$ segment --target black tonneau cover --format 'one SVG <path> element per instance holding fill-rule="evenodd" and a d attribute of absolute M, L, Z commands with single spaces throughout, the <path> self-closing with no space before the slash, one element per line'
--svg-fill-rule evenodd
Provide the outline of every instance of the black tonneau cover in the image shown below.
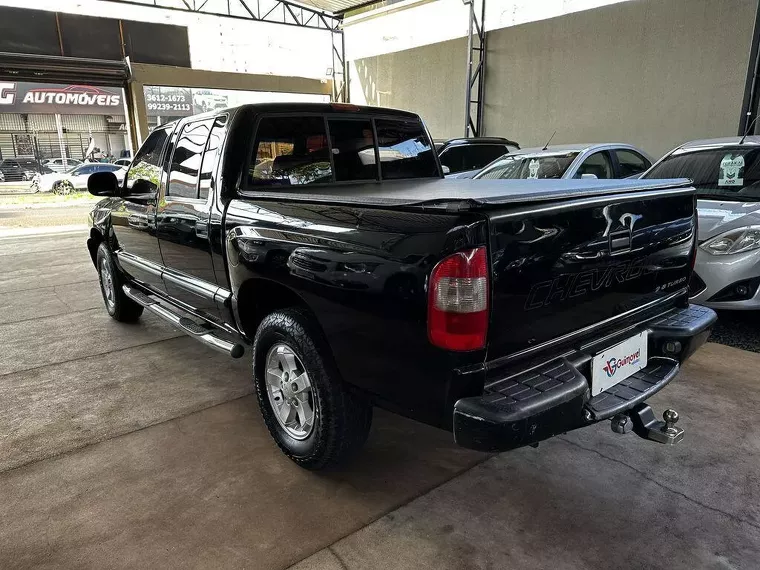
<path fill-rule="evenodd" d="M 375 182 L 360 184 L 331 184 L 307 186 L 276 186 L 258 189 L 254 187 L 240 193 L 243 197 L 359 205 L 384 207 L 403 206 L 422 206 L 463 202 L 472 207 L 484 207 L 525 202 L 549 201 L 602 195 L 690 187 L 689 179 L 648 180 L 495 180 L 445 179 L 419 179 L 410 180 Z"/>

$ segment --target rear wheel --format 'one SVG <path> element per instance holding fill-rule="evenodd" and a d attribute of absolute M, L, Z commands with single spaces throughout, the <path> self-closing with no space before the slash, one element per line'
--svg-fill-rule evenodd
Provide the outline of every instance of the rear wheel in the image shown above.
<path fill-rule="evenodd" d="M 307 312 L 297 309 L 286 309 L 269 314 L 262 322 L 255 336 L 253 354 L 254 382 L 261 412 L 268 429 L 278 446 L 289 458 L 304 468 L 316 470 L 340 463 L 355 453 L 366 441 L 371 424 L 372 407 L 357 395 L 352 393 L 340 378 L 321 332 Z"/>
<path fill-rule="evenodd" d="M 106 308 L 110 316 L 121 322 L 134 322 L 140 317 L 144 308 L 127 297 L 123 290 L 124 278 L 114 264 L 113 256 L 105 243 L 99 243 L 96 260 L 102 294 Z"/>

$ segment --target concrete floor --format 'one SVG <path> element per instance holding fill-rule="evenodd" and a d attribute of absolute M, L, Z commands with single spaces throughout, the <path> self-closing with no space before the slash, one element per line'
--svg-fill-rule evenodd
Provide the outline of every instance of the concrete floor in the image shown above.
<path fill-rule="evenodd" d="M 149 317 L 130 327 L 111 321 L 102 308 L 95 273 L 79 234 L 0 240 L 0 568 L 207 568 L 305 569 L 432 568 L 760 568 L 760 429 L 751 420 L 760 403 L 760 355 L 710 343 L 690 361 L 678 380 L 651 401 L 659 413 L 669 405 L 680 411 L 687 438 L 680 446 L 668 447 L 611 432 L 606 423 L 529 448 L 491 457 L 456 448 L 448 434 L 379 411 L 369 444 L 357 462 L 340 471 L 313 475 L 294 466 L 272 444 L 252 400 L 248 361 L 229 361 Z"/>

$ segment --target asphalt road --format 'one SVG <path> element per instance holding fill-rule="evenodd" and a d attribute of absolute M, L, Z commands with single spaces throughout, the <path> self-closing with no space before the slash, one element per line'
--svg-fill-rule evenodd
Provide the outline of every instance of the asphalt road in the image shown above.
<path fill-rule="evenodd" d="M 719 311 L 718 314 L 719 319 L 711 334 L 711 341 L 754 352 L 760 352 L 760 316 L 757 312 L 751 311 Z"/>

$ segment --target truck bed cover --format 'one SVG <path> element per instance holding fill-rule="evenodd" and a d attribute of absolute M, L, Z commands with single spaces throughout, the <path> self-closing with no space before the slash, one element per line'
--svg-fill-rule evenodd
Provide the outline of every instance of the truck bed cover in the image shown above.
<path fill-rule="evenodd" d="M 382 207 L 431 206 L 463 202 L 472 207 L 497 206 L 525 202 L 540 202 L 614 194 L 669 189 L 687 189 L 691 183 L 689 179 L 643 180 L 470 180 L 446 179 L 417 179 L 396 181 L 372 182 L 362 184 L 297 186 L 297 192 L 289 191 L 290 187 L 251 188 L 240 193 L 243 197 L 328 203 L 351 204 Z"/>

